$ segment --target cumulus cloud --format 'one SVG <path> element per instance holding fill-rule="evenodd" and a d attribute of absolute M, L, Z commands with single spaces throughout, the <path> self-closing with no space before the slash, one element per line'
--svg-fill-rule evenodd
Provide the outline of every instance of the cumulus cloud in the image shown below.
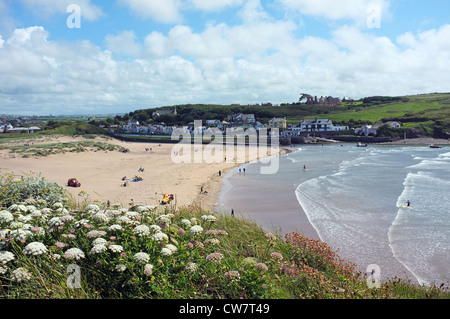
<path fill-rule="evenodd" d="M 146 107 L 187 103 L 215 103 L 294 102 L 301 91 L 319 95 L 350 96 L 356 98 L 373 95 L 398 95 L 445 91 L 450 80 L 450 46 L 448 40 L 450 36 L 450 25 L 426 31 L 405 33 L 393 39 L 371 33 L 355 26 L 342 26 L 333 31 L 329 39 L 312 36 L 298 36 L 295 22 L 263 20 L 252 23 L 232 26 L 221 23 L 209 23 L 201 32 L 185 25 L 175 25 L 166 32 L 153 31 L 140 40 L 133 31 L 125 31 L 105 37 L 105 50 L 88 41 L 68 42 L 51 41 L 47 30 L 40 26 L 14 30 L 9 36 L 0 36 L 0 104 L 3 112 L 56 113 L 55 109 L 69 113 L 89 112 L 94 105 L 96 112 L 117 112 L 135 107 Z"/>
<path fill-rule="evenodd" d="M 215 1 L 207 0 L 188 0 L 188 3 L 192 4 L 195 9 L 197 9 L 207 11 L 215 11 L 220 10 L 227 7 L 231 7 L 241 5 L 243 4 L 244 0 L 213 0 Z"/>
<path fill-rule="evenodd" d="M 387 14 L 390 0 L 342 0 L 338 1 L 332 0 L 277 0 L 280 5 L 287 10 L 293 10 L 305 15 L 319 17 L 331 20 L 352 20 L 360 24 L 366 23 L 375 6 L 378 7 L 381 14 Z"/>
<path fill-rule="evenodd" d="M 181 4 L 182 4 L 180 0 L 154 0 L 150 1 L 144 0 L 119 0 L 120 3 L 129 7 L 130 10 L 143 18 L 150 18 L 158 22 L 165 23 L 180 23 L 183 19 L 182 15 L 180 11 Z"/>
<path fill-rule="evenodd" d="M 120 55 L 123 55 L 136 57 L 140 55 L 142 49 L 139 43 L 136 42 L 137 38 L 133 31 L 122 31 L 118 35 L 114 35 L 108 34 L 105 39 L 105 46 L 111 51 Z"/>

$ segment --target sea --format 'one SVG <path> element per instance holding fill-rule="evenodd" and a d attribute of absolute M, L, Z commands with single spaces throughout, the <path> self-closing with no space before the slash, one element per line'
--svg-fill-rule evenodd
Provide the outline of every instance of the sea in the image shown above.
<path fill-rule="evenodd" d="M 226 174 L 218 200 L 217 211 L 227 213 L 232 209 L 238 214 L 253 220 L 267 230 L 283 234 L 293 231 L 324 241 L 345 260 L 356 264 L 359 271 L 370 272 L 374 265 L 378 266 L 380 279 L 402 278 L 421 285 L 442 284 L 449 286 L 450 278 L 450 146 L 444 146 L 438 149 L 431 148 L 427 145 L 372 145 L 361 147 L 348 143 L 338 144 L 300 145 L 291 147 L 292 152 L 278 157 L 279 168 L 276 174 L 267 175 L 261 174 L 261 166 L 268 165 L 261 162 L 247 163 L 233 169 Z"/>

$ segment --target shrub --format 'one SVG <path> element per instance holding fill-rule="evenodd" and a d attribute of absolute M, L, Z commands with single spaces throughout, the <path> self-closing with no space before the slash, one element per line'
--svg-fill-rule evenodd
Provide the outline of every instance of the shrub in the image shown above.
<path fill-rule="evenodd" d="M 51 205 L 57 202 L 61 202 L 65 200 L 67 195 L 65 190 L 57 184 L 48 181 L 44 178 L 37 176 L 28 176 L 17 179 L 12 175 L 8 173 L 0 174 L 0 206 L 7 207 L 14 204 L 27 201 L 32 204 L 35 201 L 44 201 Z"/>

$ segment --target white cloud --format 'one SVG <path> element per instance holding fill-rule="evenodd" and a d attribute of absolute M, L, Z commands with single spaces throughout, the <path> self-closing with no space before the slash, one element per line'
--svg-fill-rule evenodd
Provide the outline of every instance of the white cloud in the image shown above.
<path fill-rule="evenodd" d="M 135 13 L 143 18 L 150 18 L 156 21 L 163 23 L 177 23 L 182 22 L 183 18 L 180 12 L 180 8 L 181 4 L 180 0 L 150 0 L 152 1 L 144 0 L 119 0 L 119 2 L 127 6 Z"/>
<path fill-rule="evenodd" d="M 139 43 L 136 42 L 137 37 L 133 31 L 124 31 L 115 36 L 110 34 L 106 36 L 105 40 L 105 44 L 107 48 L 115 53 L 122 55 L 133 56 L 131 57 L 136 57 L 140 55 L 142 49 Z"/>
<path fill-rule="evenodd" d="M 309 36 L 298 38 L 294 22 L 265 20 L 243 25 L 209 24 L 200 33 L 185 25 L 175 25 L 166 33 L 154 31 L 140 40 L 132 30 L 105 37 L 106 51 L 88 41 L 74 42 L 50 41 L 48 32 L 42 27 L 18 28 L 7 37 L 0 37 L 0 99 L 3 112 L 27 111 L 33 113 L 83 112 L 95 108 L 96 112 L 115 112 L 132 109 L 136 105 L 146 107 L 187 103 L 215 103 L 292 102 L 297 100 L 300 91 L 318 95 L 351 96 L 355 98 L 373 95 L 398 95 L 442 91 L 447 91 L 450 81 L 449 48 L 450 24 L 437 29 L 403 34 L 394 40 L 366 32 L 355 26 L 343 26 L 333 31 L 331 39 Z"/>
<path fill-rule="evenodd" d="M 245 4 L 241 11 L 238 14 L 241 18 L 244 23 L 246 24 L 253 23 L 258 21 L 269 20 L 270 18 L 266 11 L 263 8 L 260 2 L 260 0 L 248 0 Z"/>
<path fill-rule="evenodd" d="M 331 20 L 352 20 L 357 22 L 360 24 L 366 22 L 372 11 L 371 9 L 373 5 L 378 6 L 382 14 L 386 14 L 389 7 L 389 0 L 338 0 L 340 1 L 332 0 L 277 0 L 285 9 L 299 12 L 303 15 L 315 16 Z"/>
<path fill-rule="evenodd" d="M 80 6 L 82 19 L 93 21 L 97 20 L 104 15 L 102 8 L 98 6 L 91 3 L 91 0 L 76 0 L 78 1 L 70 0 L 20 0 L 25 6 L 35 12 L 35 14 L 42 16 L 50 16 L 56 14 L 67 14 L 66 10 L 69 5 L 75 3 Z"/>
<path fill-rule="evenodd" d="M 216 11 L 228 7 L 238 6 L 243 4 L 244 0 L 188 0 L 188 2 L 194 6 L 194 8 L 201 10 L 208 11 Z"/>

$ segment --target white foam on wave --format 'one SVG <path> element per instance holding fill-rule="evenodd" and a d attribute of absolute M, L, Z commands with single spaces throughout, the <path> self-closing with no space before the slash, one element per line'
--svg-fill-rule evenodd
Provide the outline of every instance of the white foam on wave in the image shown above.
<path fill-rule="evenodd" d="M 436 159 L 426 159 L 418 164 L 407 167 L 412 170 L 407 175 L 403 183 L 404 189 L 397 201 L 398 210 L 397 215 L 388 232 L 389 244 L 395 258 L 401 263 L 416 277 L 420 284 L 428 285 L 436 280 L 449 281 L 450 277 L 443 274 L 441 269 L 450 262 L 450 248 L 447 244 L 450 237 L 450 194 L 442 191 L 450 189 L 450 181 L 442 169 L 448 164 Z M 412 200 L 412 208 L 402 208 L 408 200 Z"/>

